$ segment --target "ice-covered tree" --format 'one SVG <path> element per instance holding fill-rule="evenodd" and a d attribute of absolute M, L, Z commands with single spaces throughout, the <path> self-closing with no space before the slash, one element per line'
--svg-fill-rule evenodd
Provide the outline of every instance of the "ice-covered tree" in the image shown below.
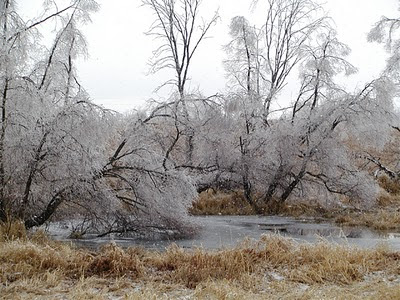
<path fill-rule="evenodd" d="M 311 1 L 267 1 L 267 19 L 261 31 L 257 31 L 248 21 L 241 17 L 234 18 L 231 25 L 232 41 L 227 47 L 228 53 L 227 66 L 228 76 L 236 83 L 227 97 L 229 105 L 225 108 L 234 107 L 235 112 L 230 115 L 231 122 L 237 126 L 235 132 L 227 137 L 232 146 L 231 153 L 242 153 L 231 157 L 233 162 L 243 167 L 230 170 L 243 178 L 242 188 L 254 207 L 264 207 L 274 212 L 289 199 L 300 198 L 311 198 L 324 191 L 327 199 L 336 200 L 344 196 L 366 203 L 376 196 L 377 186 L 366 171 L 357 172 L 359 162 L 353 157 L 359 157 L 360 153 L 348 146 L 348 140 L 364 140 L 373 135 L 373 140 L 384 144 L 387 136 L 384 125 L 390 117 L 389 108 L 393 95 L 388 88 L 385 95 L 383 86 L 388 85 L 388 78 L 380 78 L 368 84 L 358 93 L 349 93 L 334 80 L 337 75 L 350 75 L 357 69 L 345 59 L 351 50 L 338 40 L 326 17 L 322 15 L 322 7 Z M 280 102 L 279 93 L 296 67 L 300 67 L 300 90 L 292 107 L 281 110 L 280 115 L 270 115 L 272 100 Z M 368 131 L 366 124 L 374 124 L 374 130 Z M 236 143 L 231 141 L 237 139 Z"/>
<path fill-rule="evenodd" d="M 389 55 L 387 59 L 385 68 L 381 75 L 382 88 L 381 89 L 381 96 L 382 102 L 386 105 L 386 109 L 392 117 L 387 119 L 391 129 L 391 146 L 397 144 L 398 137 L 397 134 L 400 130 L 398 114 L 392 100 L 395 96 L 398 100 L 399 93 L 400 67 L 400 38 L 399 34 L 400 18 L 395 17 L 391 18 L 384 16 L 374 24 L 368 35 L 368 41 L 384 44 L 386 50 Z M 374 165 L 377 170 L 384 173 L 392 179 L 397 180 L 399 179 L 400 170 L 397 163 L 394 163 L 392 159 L 385 159 L 384 156 L 388 156 L 387 150 L 378 152 L 373 149 L 364 149 L 366 150 L 364 154 L 365 159 Z M 396 154 L 389 149 L 389 153 Z M 395 160 L 398 161 L 398 155 Z"/>
<path fill-rule="evenodd" d="M 99 234 L 136 232 L 141 234 L 153 231 L 186 234 L 192 229 L 186 217 L 187 207 L 194 198 L 196 191 L 190 179 L 182 171 L 163 168 L 165 156 L 156 145 L 149 122 L 140 118 L 140 114 L 125 118 L 95 105 L 80 84 L 75 65 L 76 58 L 86 54 L 86 43 L 83 35 L 79 29 L 81 25 L 90 20 L 90 14 L 98 9 L 98 4 L 91 0 L 76 0 L 64 9 L 58 10 L 52 1 L 46 3 L 50 15 L 42 19 L 25 22 L 18 15 L 12 2 L 4 1 L 2 40 L 5 46 L 2 50 L 1 71 L 2 96 L 1 175 L 2 185 L 0 201 L 1 220 L 22 219 L 27 227 L 39 226 L 54 218 L 63 219 L 78 218 L 87 221 L 91 229 Z M 52 44 L 47 48 L 40 43 L 37 25 L 55 20 L 56 32 Z"/>
<path fill-rule="evenodd" d="M 303 59 L 305 48 L 313 38 L 315 34 L 326 26 L 326 18 L 322 14 L 322 8 L 315 1 L 309 0 L 268 0 L 266 3 L 266 16 L 263 28 L 265 48 L 263 53 L 264 60 L 263 65 L 267 74 L 265 80 L 268 85 L 268 91 L 263 100 L 263 115 L 266 123 L 270 112 L 272 102 L 278 94 L 287 83 L 287 79 L 299 62 Z M 261 5 L 261 1 L 254 1 L 255 5 Z"/>
<path fill-rule="evenodd" d="M 143 4 L 151 9 L 155 16 L 155 20 L 148 33 L 161 41 L 161 45 L 157 49 L 153 51 L 153 56 L 151 64 L 151 71 L 156 72 L 166 68 L 174 70 L 175 78 L 168 81 L 162 85 L 171 84 L 177 87 L 177 92 L 175 108 L 178 114 L 183 114 L 183 119 L 175 122 L 183 124 L 185 128 L 181 132 L 180 137 L 185 137 L 186 145 L 186 156 L 187 164 L 192 164 L 193 145 L 193 141 L 195 133 L 195 128 L 191 127 L 190 116 L 187 106 L 187 98 L 189 93 L 186 89 L 187 83 L 189 79 L 189 71 L 195 54 L 211 28 L 216 22 L 218 18 L 217 12 L 207 21 L 201 18 L 200 10 L 201 6 L 201 0 L 142 0 Z"/>
<path fill-rule="evenodd" d="M 344 89 L 335 83 L 335 76 L 342 73 L 345 77 L 358 71 L 351 63 L 346 60 L 346 56 L 350 55 L 350 48 L 346 45 L 342 43 L 337 39 L 335 31 L 331 30 L 326 33 L 321 33 L 316 39 L 316 43 L 305 46 L 305 59 L 302 61 L 300 73 L 301 86 L 296 100 L 293 107 L 292 117 L 294 118 L 296 113 L 306 106 L 312 111 L 320 102 L 326 101 L 335 94 L 345 94 Z"/>

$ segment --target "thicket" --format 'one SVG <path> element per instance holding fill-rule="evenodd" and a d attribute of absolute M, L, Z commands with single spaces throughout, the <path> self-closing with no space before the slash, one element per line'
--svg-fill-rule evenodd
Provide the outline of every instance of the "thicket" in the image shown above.
<path fill-rule="evenodd" d="M 225 61 L 229 88 L 224 95 L 207 96 L 188 90 L 187 83 L 191 62 L 206 36 L 218 20 L 218 14 L 201 24 L 201 2 L 194 0 L 144 0 L 144 5 L 155 13 L 155 22 L 149 33 L 156 36 L 161 43 L 154 53 L 152 71 L 172 68 L 176 76 L 169 82 L 177 89 L 166 102 L 151 101 L 146 110 L 121 115 L 95 105 L 79 82 L 76 70 L 76 58 L 86 55 L 86 43 L 80 28 L 100 6 L 93 0 L 74 0 L 62 10 L 52 1 L 45 1 L 45 17 L 25 21 L 18 13 L 18 7 L 15 0 L 1 0 L 0 5 L 0 220 L 5 223 L 18 219 L 28 228 L 41 225 L 50 220 L 73 218 L 82 220 L 87 229 L 100 234 L 124 234 L 147 235 L 150 231 L 178 236 L 194 234 L 195 228 L 188 215 L 188 209 L 199 192 L 212 188 L 217 191 L 233 191 L 249 205 L 242 213 L 276 213 L 288 203 L 305 199 L 327 207 L 345 204 L 362 210 L 375 205 L 380 190 L 376 177 L 383 173 L 393 181 L 399 178 L 398 148 L 392 147 L 393 155 L 385 158 L 385 147 L 398 144 L 399 119 L 392 102 L 398 93 L 398 47 L 391 47 L 388 66 L 380 76 L 357 91 L 349 92 L 335 82 L 336 76 L 353 74 L 357 69 L 345 59 L 351 49 L 339 41 L 321 6 L 310 0 L 273 0 L 255 5 L 266 5 L 266 22 L 259 27 L 242 17 L 233 18 L 229 30 L 233 41 L 225 46 L 227 57 Z M 400 21 L 396 19 L 383 19 L 371 29 L 369 40 L 396 46 L 398 41 L 390 38 Z M 281 98 L 280 93 L 296 69 L 300 69 L 298 95 L 291 103 Z M 50 47 L 42 43 L 39 25 L 50 23 L 57 29 Z M 242 209 L 231 206 L 232 212 Z"/>

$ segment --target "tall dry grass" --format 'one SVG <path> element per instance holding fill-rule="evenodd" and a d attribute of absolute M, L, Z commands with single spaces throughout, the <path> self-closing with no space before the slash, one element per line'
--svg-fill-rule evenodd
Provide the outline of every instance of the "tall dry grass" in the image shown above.
<path fill-rule="evenodd" d="M 6 299 L 30 299 L 36 297 L 42 299 L 64 298 L 75 299 L 107 299 L 112 296 L 127 299 L 167 299 L 178 297 L 185 297 L 203 299 L 233 299 L 262 298 L 297 297 L 316 298 L 320 295 L 334 295 L 335 291 L 343 291 L 344 296 L 347 290 L 365 290 L 366 295 L 386 295 L 395 297 L 399 294 L 393 287 L 400 288 L 400 252 L 394 252 L 383 247 L 371 250 L 365 250 L 343 245 L 333 245 L 323 241 L 314 245 L 303 244 L 275 235 L 264 235 L 259 241 L 248 240 L 234 248 L 209 251 L 202 249 L 183 249 L 173 245 L 163 252 L 151 251 L 140 248 L 130 248 L 124 249 L 112 244 L 95 251 L 74 248 L 70 245 L 48 240 L 40 234 L 31 238 L 1 240 L 0 245 L 0 294 Z M 368 282 L 380 280 L 380 291 L 365 288 Z M 292 292 L 294 287 L 298 289 L 297 293 Z"/>
<path fill-rule="evenodd" d="M 335 222 L 342 225 L 353 226 L 363 226 L 382 231 L 400 231 L 400 210 L 396 210 L 384 209 L 380 208 L 373 211 L 365 212 L 342 213 L 336 217 Z"/>
<path fill-rule="evenodd" d="M 1 242 L 18 239 L 26 239 L 27 235 L 27 233 L 24 225 L 23 222 L 19 221 L 8 221 L 6 222 L 0 222 L 0 242 Z"/>
<path fill-rule="evenodd" d="M 188 210 L 193 215 L 251 215 L 256 214 L 253 207 L 246 201 L 244 195 L 242 191 L 231 191 L 233 192 L 214 191 L 213 189 L 209 189 L 201 193 L 200 193 L 198 198 L 193 202 L 192 207 Z"/>

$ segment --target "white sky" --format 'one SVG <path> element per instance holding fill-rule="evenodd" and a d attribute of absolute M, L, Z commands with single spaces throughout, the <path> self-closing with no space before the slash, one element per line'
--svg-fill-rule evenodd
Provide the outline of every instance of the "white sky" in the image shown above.
<path fill-rule="evenodd" d="M 100 11 L 92 16 L 93 23 L 85 26 L 84 30 L 89 46 L 89 58 L 85 61 L 79 61 L 79 76 L 83 85 L 96 103 L 122 112 L 143 105 L 145 100 L 151 98 L 165 97 L 171 91 L 167 88 L 157 95 L 152 91 L 175 74 L 165 71 L 156 75 L 148 75 L 148 62 L 157 44 L 151 37 L 144 34 L 152 22 L 153 16 L 149 8 L 141 6 L 141 0 L 98 0 L 101 6 Z M 398 9 L 399 0 L 325 0 L 325 9 L 335 22 L 340 40 L 350 46 L 352 53 L 347 59 L 359 69 L 358 73 L 343 81 L 348 89 L 352 90 L 379 75 L 385 63 L 386 55 L 381 45 L 367 43 L 366 35 L 371 27 L 381 16 L 396 17 L 400 16 Z M 218 7 L 221 20 L 210 30 L 209 39 L 203 41 L 194 57 L 191 73 L 191 88 L 199 88 L 206 95 L 223 92 L 225 85 L 224 70 L 222 62 L 225 57 L 221 47 L 229 42 L 228 26 L 232 17 L 243 14 L 252 23 L 261 24 L 263 15 L 260 9 L 251 13 L 249 7 L 252 0 L 203 0 L 201 13 L 209 17 Z M 18 0 L 19 7 L 26 17 L 32 17 L 41 11 L 41 0 Z M 286 97 L 291 97 L 290 87 L 285 92 Z"/>

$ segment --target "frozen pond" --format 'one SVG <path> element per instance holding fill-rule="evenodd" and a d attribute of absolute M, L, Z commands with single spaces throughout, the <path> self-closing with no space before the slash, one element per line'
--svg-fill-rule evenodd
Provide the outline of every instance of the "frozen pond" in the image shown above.
<path fill-rule="evenodd" d="M 147 248 L 162 250 L 173 242 L 184 248 L 201 247 L 208 249 L 214 249 L 224 247 L 231 247 L 242 241 L 246 237 L 258 239 L 262 234 L 269 233 L 274 233 L 293 238 L 298 241 L 303 242 L 316 242 L 322 238 L 331 242 L 352 244 L 365 248 L 371 248 L 383 243 L 389 246 L 391 249 L 400 251 L 400 233 L 380 233 L 372 231 L 366 228 L 354 227 L 339 227 L 330 223 L 314 223 L 309 220 L 301 220 L 292 218 L 275 216 L 202 216 L 200 217 L 194 217 L 201 226 L 199 234 L 190 239 L 172 240 L 140 240 L 129 238 L 112 237 L 100 238 L 90 238 L 75 240 L 70 240 L 66 239 L 68 233 L 64 225 L 64 232 L 56 227 L 52 226 L 49 233 L 57 239 L 71 241 L 78 245 L 92 248 L 96 248 L 106 243 L 113 241 L 117 244 L 124 247 L 131 246 L 143 246 Z"/>

